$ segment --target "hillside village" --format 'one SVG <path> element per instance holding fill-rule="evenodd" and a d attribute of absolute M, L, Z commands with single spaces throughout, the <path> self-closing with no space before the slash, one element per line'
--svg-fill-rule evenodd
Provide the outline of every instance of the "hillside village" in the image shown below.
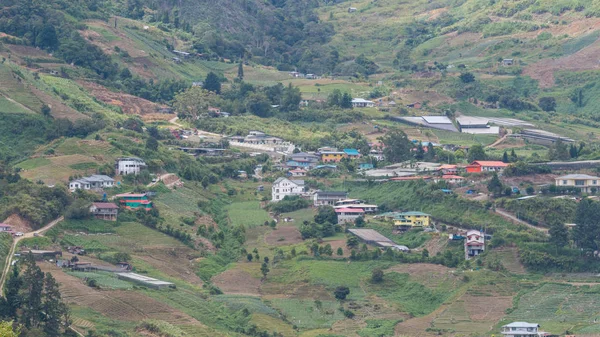
<path fill-rule="evenodd" d="M 196 336 L 314 337 L 445 336 L 597 336 L 600 332 L 597 304 L 600 300 L 600 158 L 597 51 L 600 41 L 600 6 L 579 1 L 395 1 L 391 0 L 325 1 L 93 1 L 51 0 L 43 2 L 7 1 L 0 13 L 0 304 L 0 336 L 171 337 Z"/>

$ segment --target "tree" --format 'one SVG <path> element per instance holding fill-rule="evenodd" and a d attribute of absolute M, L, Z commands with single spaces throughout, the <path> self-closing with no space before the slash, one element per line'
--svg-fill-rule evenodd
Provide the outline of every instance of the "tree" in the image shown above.
<path fill-rule="evenodd" d="M 248 252 L 247 257 L 248 262 L 252 262 L 253 258 L 253 256 L 250 252 L 249 254 Z"/>
<path fill-rule="evenodd" d="M 270 270 L 267 263 L 265 262 L 263 262 L 261 266 L 261 272 L 263 276 L 264 279 L 266 279 L 267 275 L 268 274 Z"/>
<path fill-rule="evenodd" d="M 343 249 L 340 247 L 338 247 L 336 254 L 339 256 L 343 256 Z"/>
<path fill-rule="evenodd" d="M 66 314 L 68 309 L 62 301 L 60 291 L 57 283 L 50 273 L 46 273 L 46 276 L 44 280 L 44 298 L 42 306 L 44 311 L 44 315 L 43 319 L 44 323 L 44 331 L 48 337 L 59 337 L 61 328 L 62 319 Z"/>
<path fill-rule="evenodd" d="M 13 328 L 13 323 L 8 321 L 0 321 L 0 336 L 5 337 L 19 337 L 21 334 L 21 327 Z"/>
<path fill-rule="evenodd" d="M 54 49 L 58 47 L 59 41 L 57 35 L 56 30 L 53 25 L 49 24 L 45 24 L 35 39 L 35 45 L 43 49 Z"/>
<path fill-rule="evenodd" d="M 283 92 L 283 96 L 280 109 L 286 112 L 295 111 L 299 110 L 299 105 L 302 98 L 299 87 L 293 87 L 291 83 L 289 83 L 287 88 Z"/>
<path fill-rule="evenodd" d="M 77 199 L 70 205 L 66 208 L 64 215 L 66 219 L 77 219 L 77 220 L 90 218 L 89 208 L 90 204 L 87 200 L 80 198 Z"/>
<path fill-rule="evenodd" d="M 197 117 L 201 114 L 207 113 L 209 107 L 217 105 L 218 107 L 219 98 L 216 94 L 212 92 L 199 87 L 192 87 L 176 95 L 173 102 L 173 105 L 178 115 L 186 117 Z"/>
<path fill-rule="evenodd" d="M 380 283 L 383 281 L 384 277 L 384 273 L 382 269 L 380 268 L 375 268 L 372 272 L 371 278 L 371 282 L 374 283 Z"/>
<path fill-rule="evenodd" d="M 339 89 L 335 89 L 328 95 L 327 102 L 328 106 L 333 107 L 341 107 L 342 98 L 342 94 L 340 90 Z"/>
<path fill-rule="evenodd" d="M 330 206 L 319 206 L 317 213 L 314 218 L 314 221 L 319 224 L 331 223 L 332 224 L 337 224 L 338 220 L 337 215 L 334 208 Z"/>
<path fill-rule="evenodd" d="M 385 134 L 380 140 L 385 146 L 383 151 L 385 156 L 387 160 L 393 163 L 396 163 L 408 160 L 411 158 L 411 150 L 413 147 L 412 143 L 404 132 L 400 130 L 392 130 Z"/>
<path fill-rule="evenodd" d="M 354 236 L 350 236 L 347 240 L 346 244 L 348 248 L 354 248 L 358 247 L 359 243 L 359 242 L 358 238 Z"/>
<path fill-rule="evenodd" d="M 550 237 L 549 241 L 554 245 L 555 245 L 557 249 L 564 247 L 568 244 L 568 230 L 566 226 L 562 222 L 558 221 L 553 221 L 550 225 L 549 231 Z"/>
<path fill-rule="evenodd" d="M 270 101 L 269 100 L 264 93 L 260 92 L 256 92 L 251 94 L 246 98 L 245 103 L 246 109 L 251 113 L 255 115 L 263 118 L 270 117 L 272 114 Z"/>
<path fill-rule="evenodd" d="M 504 190 L 504 192 L 505 196 L 509 197 L 511 196 L 513 192 L 512 188 L 507 186 Z"/>
<path fill-rule="evenodd" d="M 46 117 L 50 117 L 51 115 L 51 109 L 49 105 L 43 104 L 42 108 L 41 109 L 42 114 Z"/>
<path fill-rule="evenodd" d="M 498 176 L 496 172 L 495 171 L 492 177 L 488 183 L 487 188 L 489 192 L 495 195 L 499 195 L 501 194 L 503 189 L 503 185 Z"/>
<path fill-rule="evenodd" d="M 503 161 L 505 163 L 509 163 L 508 153 L 505 151 L 503 154 L 502 162 Z"/>
<path fill-rule="evenodd" d="M 17 311 L 21 306 L 22 302 L 22 298 L 19 293 L 22 287 L 23 283 L 22 279 L 19 274 L 19 270 L 17 266 L 12 267 L 12 272 L 6 283 L 4 290 L 4 307 L 0 314 L 4 317 L 13 319 L 13 320 L 17 318 Z"/>
<path fill-rule="evenodd" d="M 421 141 L 417 145 L 416 151 L 414 156 L 417 161 L 420 161 L 424 159 L 425 152 Z"/>
<path fill-rule="evenodd" d="M 600 237 L 600 226 L 598 226 L 598 219 L 600 219 L 600 203 L 593 201 L 590 199 L 585 198 L 580 201 L 577 208 L 575 222 L 578 225 L 574 227 L 573 237 L 574 237 L 578 246 L 585 249 L 598 250 L 598 241 Z"/>
<path fill-rule="evenodd" d="M 334 295 L 336 299 L 341 300 L 345 300 L 348 295 L 349 295 L 350 291 L 350 289 L 346 286 L 338 286 L 334 291 Z"/>
<path fill-rule="evenodd" d="M 555 111 L 556 107 L 556 101 L 554 97 L 541 97 L 538 102 L 539 107 L 544 111 L 548 112 L 551 111 Z"/>
<path fill-rule="evenodd" d="M 510 160 L 511 162 L 515 162 L 518 161 L 518 156 L 516 154 L 514 149 L 511 149 Z"/>
<path fill-rule="evenodd" d="M 429 251 L 427 249 L 423 249 L 422 253 L 422 257 L 424 258 L 428 258 L 429 256 Z"/>
<path fill-rule="evenodd" d="M 476 144 L 471 147 L 468 152 L 468 156 L 467 157 L 469 162 L 470 162 L 478 160 L 485 160 L 487 159 L 487 155 L 482 145 L 478 144 Z"/>
<path fill-rule="evenodd" d="M 221 84 L 220 80 L 217 75 L 213 72 L 209 72 L 207 75 L 203 84 L 203 89 L 219 94 L 221 93 Z"/>
<path fill-rule="evenodd" d="M 549 148 L 548 153 L 548 159 L 553 160 L 566 160 L 570 159 L 570 156 L 568 148 L 566 144 L 560 139 L 559 139 Z"/>
<path fill-rule="evenodd" d="M 23 273 L 23 288 L 25 289 L 22 308 L 21 322 L 22 321 L 26 328 L 35 328 L 39 327 L 42 317 L 42 312 L 43 308 L 42 304 L 42 300 L 44 281 L 44 274 L 36 264 L 32 254 L 30 252 L 24 259 L 25 269 Z"/>
<path fill-rule="evenodd" d="M 466 73 L 462 73 L 459 77 L 461 81 L 461 82 L 466 83 L 470 83 L 475 81 L 475 77 L 472 73 L 468 72 L 464 72 Z"/>
<path fill-rule="evenodd" d="M 526 193 L 529 195 L 533 195 L 535 191 L 533 186 L 528 186 L 526 189 Z"/>
<path fill-rule="evenodd" d="M 350 94 L 348 93 L 344 93 L 342 96 L 341 102 L 340 103 L 340 107 L 343 109 L 351 109 L 352 107 L 352 98 Z"/>
<path fill-rule="evenodd" d="M 243 80 L 244 76 L 243 64 L 241 61 L 238 66 L 237 78 L 240 80 Z"/>
<path fill-rule="evenodd" d="M 157 151 L 159 146 L 159 142 L 155 139 L 157 138 L 149 137 L 146 142 L 146 143 L 145 147 L 149 150 L 153 151 Z"/>
<path fill-rule="evenodd" d="M 365 223 L 364 217 L 360 216 L 356 218 L 354 223 L 356 227 L 364 227 Z"/>

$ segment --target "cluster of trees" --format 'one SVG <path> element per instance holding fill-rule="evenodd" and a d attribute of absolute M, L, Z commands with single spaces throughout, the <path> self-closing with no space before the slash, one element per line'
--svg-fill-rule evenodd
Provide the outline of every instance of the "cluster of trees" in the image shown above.
<path fill-rule="evenodd" d="M 335 235 L 336 232 L 341 232 L 342 230 L 341 226 L 337 225 L 338 219 L 334 209 L 330 206 L 320 206 L 312 222 L 304 221 L 300 228 L 300 231 L 303 239 L 314 238 L 321 238 Z"/>
<path fill-rule="evenodd" d="M 276 213 L 283 213 L 292 212 L 300 209 L 309 207 L 312 203 L 311 200 L 304 199 L 297 196 L 285 196 L 281 201 L 269 205 L 269 209 Z"/>
<path fill-rule="evenodd" d="M 301 99 L 301 95 L 299 89 L 290 85 L 286 87 L 280 83 L 272 86 L 263 87 L 254 85 L 241 81 L 232 84 L 228 90 L 221 92 L 220 85 L 216 85 L 217 78 L 215 74 L 210 73 L 207 77 L 203 88 L 193 87 L 175 96 L 174 106 L 180 118 L 190 117 L 195 118 L 201 115 L 208 115 L 208 107 L 220 107 L 222 111 L 226 111 L 235 114 L 249 113 L 261 117 L 271 117 L 277 112 L 287 113 L 291 112 L 298 111 Z M 272 107 L 277 105 L 277 109 Z"/>
<path fill-rule="evenodd" d="M 568 145 L 559 138 L 548 150 L 548 154 L 547 155 L 549 160 L 568 160 L 572 159 L 577 158 L 584 152 L 585 147 L 585 143 L 581 142 L 578 146 L 574 144 Z"/>
<path fill-rule="evenodd" d="M 28 254 L 25 258 L 23 265 L 24 269 L 22 274 L 16 265 L 8 278 L 4 291 L 4 297 L 0 298 L 0 317 L 5 320 L 11 320 L 19 322 L 22 326 L 21 336 L 45 336 L 49 337 L 70 336 L 71 334 L 65 331 L 69 326 L 71 322 L 68 308 L 62 300 L 58 284 L 51 274 L 42 272 L 36 264 L 32 254 Z"/>
<path fill-rule="evenodd" d="M 340 90 L 339 89 L 335 89 L 332 93 L 329 94 L 327 100 L 327 104 L 329 107 L 345 109 L 351 109 L 352 107 L 352 99 L 351 95 L 347 92 L 342 94 Z"/>

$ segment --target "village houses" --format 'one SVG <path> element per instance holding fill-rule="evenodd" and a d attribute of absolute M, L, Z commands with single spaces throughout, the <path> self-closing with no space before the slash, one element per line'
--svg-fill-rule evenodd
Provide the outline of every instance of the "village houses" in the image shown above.
<path fill-rule="evenodd" d="M 149 200 L 147 193 L 126 193 L 124 194 L 119 194 L 115 196 L 124 207 L 128 209 L 133 210 L 141 208 L 145 210 L 150 210 L 153 206 L 152 201 Z"/>
<path fill-rule="evenodd" d="M 126 157 L 124 158 L 120 158 L 116 160 L 115 170 L 118 175 L 139 174 L 142 169 L 146 167 L 146 163 L 142 159 L 135 157 Z"/>
<path fill-rule="evenodd" d="M 332 206 L 336 204 L 336 202 L 343 200 L 347 198 L 348 194 L 347 192 L 329 191 L 317 191 L 313 196 L 313 205 L 316 207 L 324 205 L 328 205 Z"/>
<path fill-rule="evenodd" d="M 505 163 L 501 161 L 473 161 L 472 163 L 466 166 L 466 172 L 469 173 L 494 172 L 500 172 L 504 170 L 509 164 Z"/>
<path fill-rule="evenodd" d="M 358 208 L 350 208 L 342 207 L 340 208 L 336 208 L 335 211 L 337 215 L 338 220 L 338 224 L 342 224 L 348 222 L 353 222 L 359 217 L 364 217 L 365 213 L 364 209 Z"/>
<path fill-rule="evenodd" d="M 468 230 L 464 241 L 465 251 L 465 259 L 469 259 L 483 253 L 485 249 L 485 237 L 484 233 L 478 230 Z"/>
<path fill-rule="evenodd" d="M 409 230 L 415 228 L 422 228 L 430 226 L 430 215 L 422 212 L 414 211 L 407 212 L 395 213 L 393 220 L 395 228 L 402 231 Z"/>
<path fill-rule="evenodd" d="M 501 333 L 503 337 L 538 337 L 549 336 L 549 334 L 545 332 L 539 331 L 540 325 L 536 323 L 520 322 L 512 322 L 512 323 L 502 326 Z"/>

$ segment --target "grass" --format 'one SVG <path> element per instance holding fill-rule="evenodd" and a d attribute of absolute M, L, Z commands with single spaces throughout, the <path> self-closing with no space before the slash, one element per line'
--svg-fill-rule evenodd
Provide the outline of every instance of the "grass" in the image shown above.
<path fill-rule="evenodd" d="M 7 113 L 30 113 L 30 111 L 24 108 L 20 105 L 8 100 L 5 96 L 0 96 L 0 112 Z"/>
<path fill-rule="evenodd" d="M 596 41 L 600 36 L 600 31 L 594 31 L 590 33 L 568 41 L 562 45 L 562 52 L 564 56 L 573 54 L 590 45 Z"/>
<path fill-rule="evenodd" d="M 278 312 L 269 306 L 259 298 L 255 297 L 246 296 L 230 295 L 221 295 L 213 297 L 215 301 L 224 303 L 226 306 L 232 310 L 237 311 L 245 309 L 248 309 L 251 313 L 264 315 L 268 315 L 276 317 L 279 315 Z"/>
<path fill-rule="evenodd" d="M 88 170 L 97 168 L 99 166 L 97 163 L 93 162 L 84 162 L 82 163 L 78 163 L 70 165 L 68 166 L 71 168 L 75 170 Z"/>
<path fill-rule="evenodd" d="M 25 80 L 15 72 L 7 65 L 3 62 L 0 66 L 0 83 L 2 83 L 0 90 L 1 93 L 31 110 L 39 113 L 43 105 L 43 102 L 29 90 L 23 83 Z M 13 113 L 18 111 L 9 111 Z M 17 78 L 21 78 L 20 82 Z"/>
<path fill-rule="evenodd" d="M 52 163 L 49 159 L 42 157 L 38 157 L 36 158 L 32 158 L 24 161 L 16 165 L 18 167 L 24 170 L 30 170 L 34 169 L 51 164 Z"/>
<path fill-rule="evenodd" d="M 281 334 L 286 337 L 290 336 L 296 336 L 296 333 L 291 325 L 277 318 L 271 316 L 258 313 L 253 313 L 252 317 L 250 322 L 256 325 L 259 330 L 263 330 L 268 331 L 274 333 L 276 332 Z"/>
<path fill-rule="evenodd" d="M 370 337 L 389 336 L 393 336 L 394 334 L 395 325 L 402 320 L 396 320 L 374 319 L 366 319 L 367 326 L 356 333 L 362 337 Z"/>
<path fill-rule="evenodd" d="M 272 219 L 265 210 L 260 207 L 260 201 L 247 201 L 245 202 L 236 202 L 231 204 L 227 206 L 227 213 L 230 220 L 231 224 L 236 226 L 241 225 L 248 227 L 252 227 L 262 225 L 266 221 L 271 221 Z"/>
<path fill-rule="evenodd" d="M 117 278 L 114 273 L 106 272 L 87 272 L 71 271 L 67 274 L 77 277 L 81 279 L 91 279 L 95 280 L 100 288 L 107 289 L 124 289 L 126 290 L 133 289 L 133 283 L 128 282 Z"/>
<path fill-rule="evenodd" d="M 312 300 L 296 299 L 274 299 L 269 302 L 272 306 L 282 312 L 293 325 L 295 325 L 301 329 L 310 329 L 329 328 L 337 321 L 344 319 L 343 314 L 338 310 L 339 304 L 335 301 L 321 301 L 321 309 L 317 308 L 316 302 Z"/>
<path fill-rule="evenodd" d="M 286 213 L 281 213 L 280 218 L 290 217 L 290 218 L 294 219 L 293 225 L 300 227 L 304 221 L 313 221 L 315 216 L 316 212 L 314 209 L 310 208 L 305 208 L 307 209 L 303 209 L 292 212 Z M 287 223 L 283 222 L 285 223 L 280 223 L 280 225 L 284 225 Z"/>
<path fill-rule="evenodd" d="M 94 219 L 82 220 L 66 219 L 58 224 L 58 229 L 65 231 L 79 232 L 96 233 L 116 233 L 115 228 L 122 224 L 118 222 L 106 221 Z"/>
<path fill-rule="evenodd" d="M 38 247 L 38 249 L 43 249 L 48 248 L 53 245 L 53 243 L 50 238 L 46 237 L 34 237 L 30 238 L 25 238 L 20 241 L 19 241 L 18 245 L 19 249 L 21 247 L 26 247 L 30 248 L 34 247 Z"/>

